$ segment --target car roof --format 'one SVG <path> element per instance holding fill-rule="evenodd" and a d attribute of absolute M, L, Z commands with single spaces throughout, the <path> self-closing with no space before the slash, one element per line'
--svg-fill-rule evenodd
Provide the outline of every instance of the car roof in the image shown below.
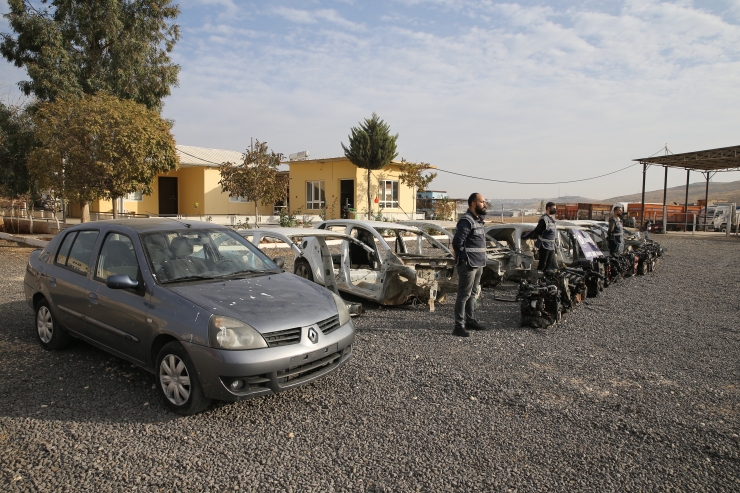
<path fill-rule="evenodd" d="M 420 231 L 416 226 L 411 226 L 399 223 L 380 221 L 370 221 L 346 219 L 339 219 L 337 220 L 328 220 L 321 223 L 318 225 L 339 225 L 343 224 L 361 226 L 377 229 L 391 229 L 413 231 Z"/>
<path fill-rule="evenodd" d="M 422 227 L 426 225 L 435 226 L 442 228 L 456 228 L 458 224 L 454 221 L 438 220 L 409 220 L 407 221 L 399 221 L 399 223 L 408 225 L 412 225 Z"/>
<path fill-rule="evenodd" d="M 173 230 L 202 229 L 206 228 L 211 229 L 227 229 L 224 226 L 208 222 L 198 221 L 193 221 L 186 219 L 180 219 L 161 217 L 155 217 L 153 218 L 133 218 L 106 220 L 88 222 L 76 225 L 68 229 L 86 229 L 98 227 L 125 227 L 130 228 L 138 232 L 142 232 L 162 230 Z"/>
<path fill-rule="evenodd" d="M 334 236 L 348 236 L 343 233 L 339 233 L 315 228 L 281 227 L 279 228 L 253 228 L 236 231 L 240 234 L 260 232 L 266 234 L 276 234 L 283 235 L 287 237 L 296 236 L 319 236 L 323 237 Z"/>

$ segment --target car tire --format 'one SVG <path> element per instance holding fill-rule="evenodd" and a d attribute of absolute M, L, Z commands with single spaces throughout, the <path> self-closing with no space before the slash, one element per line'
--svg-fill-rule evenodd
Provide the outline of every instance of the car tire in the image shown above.
<path fill-rule="evenodd" d="M 294 274 L 298 276 L 313 282 L 314 278 L 309 262 L 302 258 L 300 258 L 295 261 Z"/>
<path fill-rule="evenodd" d="M 156 386 L 160 393 L 166 406 L 172 411 L 181 415 L 193 415 L 203 411 L 210 405 L 211 400 L 206 398 L 201 386 L 193 363 L 184 347 L 178 341 L 172 341 L 163 346 L 157 355 L 155 371 Z"/>
<path fill-rule="evenodd" d="M 42 346 L 48 350 L 57 350 L 62 349 L 68 345 L 70 341 L 70 337 L 66 330 L 61 327 L 55 319 L 52 313 L 48 302 L 45 298 L 36 303 L 35 315 L 37 335 Z"/>

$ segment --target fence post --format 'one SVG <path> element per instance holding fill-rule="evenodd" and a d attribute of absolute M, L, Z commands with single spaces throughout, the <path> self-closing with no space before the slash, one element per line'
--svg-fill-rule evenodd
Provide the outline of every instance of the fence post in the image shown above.
<path fill-rule="evenodd" d="M 692 214 L 693 220 L 692 230 L 692 234 L 695 234 L 696 230 L 697 221 L 696 218 L 696 214 Z"/>

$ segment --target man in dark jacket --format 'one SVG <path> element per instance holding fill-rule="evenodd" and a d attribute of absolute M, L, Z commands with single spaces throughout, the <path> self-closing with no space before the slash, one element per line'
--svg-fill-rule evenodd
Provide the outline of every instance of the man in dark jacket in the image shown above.
<path fill-rule="evenodd" d="M 622 220 L 621 221 L 622 213 L 622 208 L 618 206 L 613 209 L 613 215 L 609 220 L 607 238 L 611 257 L 617 255 L 620 251 L 624 232 Z"/>
<path fill-rule="evenodd" d="M 486 246 L 483 217 L 486 213 L 486 200 L 480 193 L 472 193 L 468 200 L 469 208 L 458 222 L 455 235 L 452 242 L 459 282 L 455 307 L 455 323 L 453 335 L 464 337 L 470 337 L 467 329 L 478 330 L 485 330 L 484 326 L 477 322 L 474 315 L 475 301 L 480 291 L 480 281 L 483 269 L 486 264 Z"/>
<path fill-rule="evenodd" d="M 557 230 L 554 216 L 558 210 L 553 202 L 546 203 L 546 213 L 542 215 L 536 227 L 527 237 L 527 239 L 536 239 L 535 245 L 539 250 L 538 252 L 539 260 L 537 271 L 544 271 L 558 268 L 556 258 L 556 240 Z"/>

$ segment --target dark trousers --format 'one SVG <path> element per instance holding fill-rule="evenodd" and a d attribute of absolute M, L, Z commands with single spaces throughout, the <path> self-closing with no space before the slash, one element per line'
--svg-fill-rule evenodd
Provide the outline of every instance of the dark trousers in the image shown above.
<path fill-rule="evenodd" d="M 621 245 L 621 242 L 617 242 L 612 239 L 608 239 L 608 243 L 610 254 L 611 256 L 615 256 L 619 254 Z"/>
<path fill-rule="evenodd" d="M 543 248 L 539 248 L 539 261 L 538 265 L 537 270 L 544 272 L 544 271 L 553 269 L 558 270 L 556 259 L 556 255 L 555 250 L 550 250 Z"/>
<path fill-rule="evenodd" d="M 467 263 L 463 263 L 456 266 L 459 281 L 455 306 L 455 327 L 465 327 L 465 322 L 475 320 L 474 312 L 475 308 L 475 298 L 480 288 L 480 281 L 483 270 L 483 267 L 470 267 Z"/>

